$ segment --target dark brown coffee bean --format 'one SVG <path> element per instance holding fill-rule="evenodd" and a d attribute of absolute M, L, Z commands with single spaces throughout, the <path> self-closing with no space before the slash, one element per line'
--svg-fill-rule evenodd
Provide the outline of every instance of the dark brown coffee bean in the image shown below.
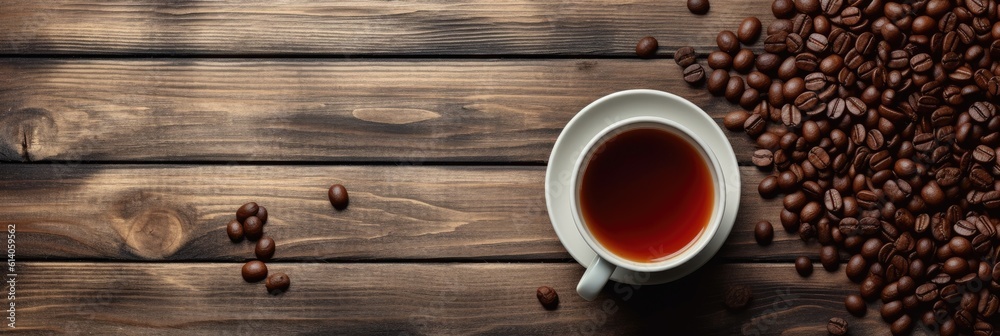
<path fill-rule="evenodd" d="M 728 83 L 727 83 L 724 95 L 726 99 L 732 103 L 738 103 L 743 94 L 745 90 L 745 82 L 741 76 L 735 75 L 737 76 L 731 76 Z"/>
<path fill-rule="evenodd" d="M 878 41 L 875 38 L 874 34 L 870 32 L 865 32 L 860 34 L 856 40 L 855 49 L 859 54 L 863 56 L 872 54 L 876 50 Z"/>
<path fill-rule="evenodd" d="M 257 213 L 255 216 L 259 218 L 262 224 L 266 224 L 268 219 L 268 213 L 267 209 L 263 206 L 259 206 L 258 209 Z"/>
<path fill-rule="evenodd" d="M 796 69 L 806 72 L 812 72 L 816 70 L 819 65 L 820 60 L 812 53 L 802 53 L 794 56 L 794 64 Z M 818 78 L 822 78 L 825 86 L 826 78 L 825 76 L 821 76 Z M 819 89 L 809 89 L 812 90 L 818 90 L 822 88 L 821 86 Z M 807 84 L 809 81 L 807 78 L 806 80 Z"/>
<path fill-rule="evenodd" d="M 774 0 L 771 7 L 773 15 L 777 18 L 782 18 L 786 19 L 791 17 L 795 14 L 796 10 L 795 6 L 792 0 Z"/>
<path fill-rule="evenodd" d="M 707 82 L 707 89 L 710 93 L 714 95 L 719 96 L 724 94 L 728 83 L 730 78 L 729 72 L 726 70 L 720 68 L 716 68 L 709 76 Z M 721 53 L 724 55 L 728 56 L 727 54 Z"/>
<path fill-rule="evenodd" d="M 853 281 L 860 283 L 865 277 L 869 268 L 868 264 L 864 257 L 861 254 L 857 254 L 853 256 L 849 260 L 845 268 L 845 272 L 848 278 Z"/>
<path fill-rule="evenodd" d="M 245 221 L 248 217 L 256 215 L 259 209 L 258 204 L 254 202 L 250 202 L 243 205 L 237 210 L 236 215 L 237 218 L 241 223 Z"/>
<path fill-rule="evenodd" d="M 718 46 L 721 51 L 731 54 L 735 54 L 736 52 L 740 50 L 740 44 L 736 34 L 731 31 L 725 30 L 718 33 L 716 40 Z"/>
<path fill-rule="evenodd" d="M 846 335 L 848 332 L 848 322 L 842 318 L 835 317 L 830 319 L 827 325 L 827 330 L 830 335 L 839 336 Z"/>
<path fill-rule="evenodd" d="M 742 285 L 730 285 L 725 288 L 724 293 L 724 303 L 727 309 L 734 310 L 741 310 L 747 307 L 747 306 L 752 299 L 752 292 L 749 286 Z"/>
<path fill-rule="evenodd" d="M 674 59 L 677 64 L 683 68 L 686 68 L 696 63 L 696 52 L 692 47 L 686 46 L 678 49 L 677 50 L 674 55 Z"/>
<path fill-rule="evenodd" d="M 764 169 L 770 169 L 773 165 L 773 153 L 769 150 L 765 149 L 761 149 L 755 151 L 752 156 L 752 163 L 759 168 Z"/>
<path fill-rule="evenodd" d="M 890 329 L 891 333 L 895 336 L 904 335 L 909 335 L 912 330 L 912 318 L 908 315 L 902 315 L 893 322 L 891 324 Z"/>
<path fill-rule="evenodd" d="M 559 304 L 559 298 L 558 294 L 552 287 L 548 286 L 539 286 L 536 291 L 536 297 L 542 306 L 547 310 L 553 310 L 557 308 Z"/>
<path fill-rule="evenodd" d="M 973 336 L 991 336 L 995 335 L 995 329 L 993 325 L 987 322 L 979 321 L 974 324 L 973 329 Z M 979 0 L 971 0 L 974 1 L 981 1 Z"/>
<path fill-rule="evenodd" d="M 274 273 L 268 277 L 266 282 L 265 287 L 269 293 L 274 294 L 278 294 L 287 290 L 290 286 L 290 279 L 288 275 L 284 273 Z"/>
<path fill-rule="evenodd" d="M 784 105 L 781 110 L 781 120 L 784 125 L 788 127 L 797 127 L 801 124 L 802 120 L 802 114 L 799 109 L 794 106 L 790 105 Z"/>
<path fill-rule="evenodd" d="M 979 233 L 976 227 L 975 223 L 965 220 L 958 220 L 955 224 L 953 228 L 954 232 L 960 236 L 965 237 L 972 237 Z"/>
<path fill-rule="evenodd" d="M 880 309 L 881 316 L 886 323 L 891 323 L 903 316 L 904 312 L 903 306 L 901 301 L 895 300 L 883 304 L 881 310 Z"/>
<path fill-rule="evenodd" d="M 761 196 L 763 198 L 767 199 L 772 198 L 777 195 L 778 191 L 778 177 L 771 175 L 773 176 L 768 176 L 761 180 L 758 186 L 758 192 Z"/>
<path fill-rule="evenodd" d="M 273 257 L 275 250 L 275 243 L 273 239 L 269 237 L 264 237 L 257 241 L 255 248 L 255 254 L 259 260 L 266 261 Z"/>
<path fill-rule="evenodd" d="M 943 266 L 943 271 L 948 274 L 954 277 L 967 275 L 968 271 L 968 264 L 965 259 L 958 257 L 953 257 L 946 260 Z"/>
<path fill-rule="evenodd" d="M 933 283 L 925 283 L 925 284 L 918 286 L 915 291 L 915 295 L 920 302 L 928 303 L 936 301 L 938 298 L 938 292 L 937 285 Z"/>
<path fill-rule="evenodd" d="M 807 257 L 803 256 L 798 256 L 795 261 L 795 268 L 799 275 L 803 277 L 808 277 L 812 274 L 813 270 L 813 265 L 811 260 Z"/>
<path fill-rule="evenodd" d="M 697 85 L 702 83 L 705 79 L 705 69 L 699 64 L 693 64 L 684 69 L 683 73 L 683 77 L 684 81 L 691 85 Z"/>
<path fill-rule="evenodd" d="M 243 223 L 243 231 L 245 236 L 248 240 L 255 241 L 261 238 L 263 234 L 263 224 L 258 217 L 254 216 L 249 216 Z"/>
<path fill-rule="evenodd" d="M 693 14 L 699 15 L 703 15 L 707 13 L 710 9 L 710 5 L 709 0 L 687 0 L 687 7 L 689 11 Z"/>
<path fill-rule="evenodd" d="M 772 81 L 770 77 L 763 73 L 758 71 L 753 71 L 748 74 L 746 78 L 746 82 L 748 86 L 762 92 L 766 91 L 771 87 Z"/>
<path fill-rule="evenodd" d="M 755 114 L 751 114 L 747 119 L 744 124 L 745 129 L 747 134 L 753 137 L 757 136 L 763 133 L 765 129 L 766 125 L 766 120 L 759 115 Z"/>
<path fill-rule="evenodd" d="M 743 20 L 739 26 L 736 33 L 739 40 L 741 42 L 748 45 L 753 43 L 760 35 L 762 27 L 761 21 L 755 17 L 748 17 Z"/>
<path fill-rule="evenodd" d="M 715 69 L 727 70 L 732 67 L 732 55 L 722 51 L 714 51 L 708 55 L 706 62 L 710 68 Z"/>
<path fill-rule="evenodd" d="M 824 149 L 820 147 L 814 147 L 809 151 L 808 158 L 809 162 L 817 169 L 822 170 L 826 170 L 829 166 L 830 162 L 830 158 L 828 153 Z"/>
<path fill-rule="evenodd" d="M 328 196 L 332 206 L 338 210 L 344 210 L 349 204 L 349 198 L 347 190 L 343 185 L 339 184 L 334 184 L 329 188 L 328 192 Z"/>
<path fill-rule="evenodd" d="M 996 109 L 995 105 L 989 102 L 980 101 L 972 104 L 969 108 L 969 114 L 972 118 L 974 120 L 981 123 L 984 123 L 995 115 Z"/>
<path fill-rule="evenodd" d="M 796 33 L 792 33 L 787 35 L 785 42 L 785 50 L 790 53 L 799 53 L 804 51 L 806 47 L 806 42 L 804 38 L 800 35 Z"/>
<path fill-rule="evenodd" d="M 829 43 L 827 37 L 821 34 L 815 33 L 811 33 L 808 37 L 805 42 L 807 49 L 813 52 L 817 53 L 821 53 L 826 51 Z"/>
<path fill-rule="evenodd" d="M 839 267 L 840 263 L 839 254 L 837 248 L 833 246 L 823 246 L 820 251 L 820 259 L 821 263 L 827 271 L 831 272 L 836 271 Z"/>
<path fill-rule="evenodd" d="M 227 225 L 227 234 L 231 241 L 236 242 L 242 240 L 244 236 L 243 227 L 241 223 L 235 219 L 230 221 Z"/>
<path fill-rule="evenodd" d="M 936 181 L 930 181 L 921 189 L 921 196 L 926 203 L 932 205 L 938 205 L 942 204 L 945 200 L 945 196 L 944 192 L 937 183 Z"/>
<path fill-rule="evenodd" d="M 958 327 L 964 329 L 969 329 L 974 325 L 975 321 L 975 316 L 971 311 L 958 309 L 954 314 L 953 319 Z"/>
<path fill-rule="evenodd" d="M 756 224 L 754 232 L 756 241 L 760 245 L 769 245 L 773 240 L 774 232 L 773 227 L 769 221 L 761 221 Z"/>
<path fill-rule="evenodd" d="M 796 0 L 793 1 L 795 8 L 799 13 L 810 14 L 810 15 L 820 13 L 820 5 L 819 0 Z"/>
<path fill-rule="evenodd" d="M 766 52 L 774 54 L 780 54 L 785 52 L 788 50 L 786 41 L 789 34 L 785 32 L 781 31 L 774 34 L 768 35 L 765 39 L 764 44 L 764 48 Z"/>
<path fill-rule="evenodd" d="M 753 69 L 755 62 L 755 56 L 753 52 L 749 49 L 740 49 L 733 58 L 733 69 L 737 71 L 742 73 L 746 73 Z"/>
<path fill-rule="evenodd" d="M 771 73 L 776 70 L 783 60 L 777 55 L 770 53 L 764 53 L 756 57 L 755 63 L 757 70 L 766 73 Z"/>
<path fill-rule="evenodd" d="M 647 36 L 640 39 L 637 44 L 635 48 L 636 55 L 642 58 L 651 58 L 655 56 L 658 48 L 658 42 L 655 38 L 650 36 Z"/>
<path fill-rule="evenodd" d="M 862 317 L 866 315 L 867 311 L 867 305 L 865 301 L 861 296 L 855 294 L 851 294 L 845 297 L 845 306 L 848 312 L 853 315 L 857 317 Z"/>
<path fill-rule="evenodd" d="M 241 271 L 243 279 L 247 282 L 257 282 L 266 278 L 268 271 L 266 265 L 261 261 L 257 260 L 253 260 L 248 262 L 243 266 Z"/>

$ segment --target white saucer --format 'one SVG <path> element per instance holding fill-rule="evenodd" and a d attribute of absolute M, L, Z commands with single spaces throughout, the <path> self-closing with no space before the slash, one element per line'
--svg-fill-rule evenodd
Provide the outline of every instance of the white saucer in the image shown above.
<path fill-rule="evenodd" d="M 597 255 L 587 244 L 574 223 L 570 207 L 572 200 L 570 189 L 572 170 L 585 145 L 604 128 L 618 121 L 637 116 L 653 116 L 667 119 L 680 123 L 702 138 L 715 153 L 723 172 L 727 190 L 725 206 L 720 228 L 703 252 L 684 265 L 667 271 L 648 274 L 643 274 L 619 268 L 611 275 L 611 280 L 622 283 L 642 285 L 667 283 L 688 275 L 708 262 L 721 247 L 727 238 L 735 221 L 740 201 L 740 173 L 734 152 L 727 138 L 717 124 L 702 110 L 691 102 L 672 94 L 654 90 L 629 90 L 614 93 L 599 99 L 584 108 L 567 124 L 557 139 L 548 162 L 545 180 L 547 209 L 553 226 L 561 242 L 576 261 L 585 267 L 589 266 Z"/>

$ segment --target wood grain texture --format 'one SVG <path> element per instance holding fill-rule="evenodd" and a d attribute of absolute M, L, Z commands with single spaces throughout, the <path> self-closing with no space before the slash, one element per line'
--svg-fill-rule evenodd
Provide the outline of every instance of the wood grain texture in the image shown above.
<path fill-rule="evenodd" d="M 835 315 L 848 320 L 853 335 L 887 335 L 888 331 L 873 307 L 865 318 L 849 317 L 843 306 L 843 297 L 856 287 L 840 275 L 819 270 L 806 281 L 797 275 L 791 264 L 744 265 L 726 264 L 707 267 L 675 283 L 654 286 L 608 285 L 596 301 L 588 302 L 578 297 L 573 290 L 583 268 L 575 264 L 302 264 L 270 263 L 269 271 L 288 273 L 292 284 L 289 291 L 275 297 L 267 294 L 262 283 L 245 283 L 239 275 L 240 263 L 157 264 L 28 262 L 20 264 L 17 292 L 17 332 L 39 333 L 106 334 L 127 330 L 129 334 L 236 334 L 319 333 L 323 331 L 341 334 L 589 334 L 612 335 L 652 334 L 747 335 L 825 335 L 826 321 Z M 754 297 L 746 310 L 733 312 L 723 309 L 722 289 L 734 283 L 751 286 Z M 535 299 L 535 289 L 541 285 L 553 286 L 560 294 L 560 308 L 546 312 Z"/>
<path fill-rule="evenodd" d="M 720 1 L 714 3 L 708 16 L 696 16 L 687 11 L 684 1 L 627 0 L 600 1 L 594 0 L 550 1 L 515 0 L 457 2 L 444 0 L 403 1 L 330 0 L 250 1 L 225 0 L 166 1 L 152 2 L 127 0 L 105 1 L 51 1 L 3 0 L 0 5 L 4 10 L 0 15 L 0 54 L 156 54 L 275 55 L 289 54 L 356 55 L 633 55 L 636 41 L 646 35 L 656 36 L 667 55 L 680 46 L 691 45 L 706 53 L 714 46 L 716 33 L 723 29 L 735 30 L 738 22 L 747 16 L 758 16 L 767 22 L 771 17 L 768 2 L 751 0 Z"/>
<path fill-rule="evenodd" d="M 255 161 L 394 162 L 411 165 L 426 162 L 545 162 L 560 131 L 579 110 L 597 98 L 616 91 L 639 88 L 658 89 L 676 93 L 696 103 L 720 122 L 725 113 L 740 108 L 681 81 L 680 69 L 670 60 L 386 60 L 278 60 L 194 59 L 123 60 L 0 59 L 0 160 L 17 161 L 57 160 L 66 161 Z M 743 133 L 729 134 L 741 162 L 748 162 L 754 146 Z"/>
<path fill-rule="evenodd" d="M 0 164 L 0 224 L 15 224 L 20 231 L 18 257 L 33 259 L 71 259 L 240 261 L 248 257 L 253 246 L 248 243 L 232 244 L 223 229 L 241 204 L 252 200 L 268 208 L 270 217 L 264 232 L 277 240 L 277 260 L 527 260 L 570 259 L 551 226 L 546 209 L 544 190 L 544 167 L 445 167 L 315 166 L 145 165 L 139 166 L 54 163 L 50 164 Z M 780 200 L 760 201 L 754 188 L 744 187 L 739 217 L 720 258 L 739 261 L 765 260 L 790 261 L 800 255 L 814 255 L 819 248 L 817 243 L 804 244 L 797 237 L 778 232 L 773 245 L 761 248 L 753 241 L 753 224 L 764 218 L 776 223 Z M 325 192 L 332 183 L 342 183 L 348 187 L 352 205 L 344 212 L 333 211 Z M 742 168 L 744 185 L 755 184 L 763 175 L 751 168 Z"/>

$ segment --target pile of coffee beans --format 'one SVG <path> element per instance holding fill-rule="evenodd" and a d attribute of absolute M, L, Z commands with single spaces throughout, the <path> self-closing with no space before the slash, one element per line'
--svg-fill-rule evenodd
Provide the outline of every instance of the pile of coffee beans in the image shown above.
<path fill-rule="evenodd" d="M 273 257 L 275 250 L 275 243 L 272 238 L 263 236 L 263 228 L 267 221 L 268 217 L 267 209 L 254 202 L 249 202 L 240 207 L 236 212 L 236 218 L 227 224 L 227 234 L 232 242 L 237 243 L 245 238 L 250 241 L 255 241 L 255 254 L 258 260 L 251 260 L 242 267 L 241 274 L 244 280 L 248 282 L 257 282 L 266 279 L 266 288 L 270 293 L 275 294 L 286 291 L 290 284 L 290 280 L 286 273 L 275 273 L 268 277 L 268 270 L 266 265 L 263 261 L 268 260 Z"/>
<path fill-rule="evenodd" d="M 706 62 L 712 70 L 709 74 L 696 62 L 694 49 L 679 48 L 674 58 L 684 70 L 684 81 L 699 86 L 704 75 L 706 90 L 744 108 L 727 114 L 722 122 L 728 130 L 744 132 L 757 141 L 752 163 L 770 174 L 758 184 L 759 194 L 766 199 L 784 195 L 780 223 L 786 231 L 822 245 L 818 258 L 827 271 L 839 270 L 842 256 L 851 256 L 844 270 L 850 280 L 859 284 L 859 295 L 848 296 L 844 305 L 854 315 L 865 315 L 868 301 L 882 300 L 880 314 L 893 334 L 908 334 L 916 323 L 942 335 L 968 334 L 992 335 L 1000 319 L 1000 263 L 1000 215 L 1000 116 L 996 108 L 1000 93 L 1000 6 L 993 0 L 774 0 L 771 7 L 775 18 L 765 30 L 761 49 L 747 48 L 762 31 L 760 20 L 748 18 L 734 31 L 722 31 L 717 36 L 718 49 L 709 53 Z M 773 236 L 768 222 L 754 228 L 759 243 L 768 244 Z M 847 329 L 845 320 L 830 321 L 829 331 Z M 806 277 L 811 264 L 796 263 L 796 268 Z"/>

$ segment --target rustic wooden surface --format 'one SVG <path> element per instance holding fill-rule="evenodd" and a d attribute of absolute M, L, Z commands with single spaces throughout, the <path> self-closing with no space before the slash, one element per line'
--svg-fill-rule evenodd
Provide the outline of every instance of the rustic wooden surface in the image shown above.
<path fill-rule="evenodd" d="M 800 254 L 815 257 L 818 246 L 777 230 L 775 244 L 761 248 L 752 239 L 753 224 L 763 219 L 777 223 L 778 200 L 759 200 L 755 186 L 766 173 L 744 166 L 741 212 L 726 244 L 709 266 L 676 283 L 634 287 L 610 284 L 598 300 L 586 303 L 573 292 L 582 271 L 558 241 L 545 209 L 544 174 L 549 152 L 562 127 L 582 106 L 603 95 L 624 89 L 649 88 L 674 92 L 700 105 L 716 120 L 737 107 L 684 84 L 670 56 L 677 46 L 692 45 L 703 55 L 711 50 L 717 30 L 732 29 L 748 14 L 769 22 L 769 0 L 714 1 L 708 16 L 688 14 L 682 1 L 317 1 L 0 1 L 0 211 L 0 224 L 17 226 L 18 328 L 10 331 L 32 334 L 238 334 L 291 332 L 321 334 L 587 334 L 821 335 L 830 316 L 847 317 L 855 335 L 887 334 L 876 312 L 858 320 L 843 310 L 843 296 L 857 288 L 841 274 L 821 270 L 805 280 L 794 272 L 791 261 Z M 249 243 L 229 243 L 223 228 L 237 207 L 247 201 L 257 201 L 271 211 L 265 232 L 277 240 L 277 253 L 270 270 L 290 273 L 293 289 L 277 297 L 266 294 L 262 284 L 247 284 L 238 276 L 241 263 L 253 256 Z M 722 290 L 735 283 L 752 286 L 755 297 L 747 311 L 724 310 Z M 324 192 L 331 183 L 345 183 L 351 194 L 351 206 L 341 213 L 331 208 Z M 659 38 L 661 59 L 633 59 L 634 41 L 645 35 Z M 533 296 L 539 285 L 553 285 L 561 294 L 560 309 L 546 312 Z M 741 134 L 729 134 L 740 163 L 746 166 L 753 143 Z"/>

